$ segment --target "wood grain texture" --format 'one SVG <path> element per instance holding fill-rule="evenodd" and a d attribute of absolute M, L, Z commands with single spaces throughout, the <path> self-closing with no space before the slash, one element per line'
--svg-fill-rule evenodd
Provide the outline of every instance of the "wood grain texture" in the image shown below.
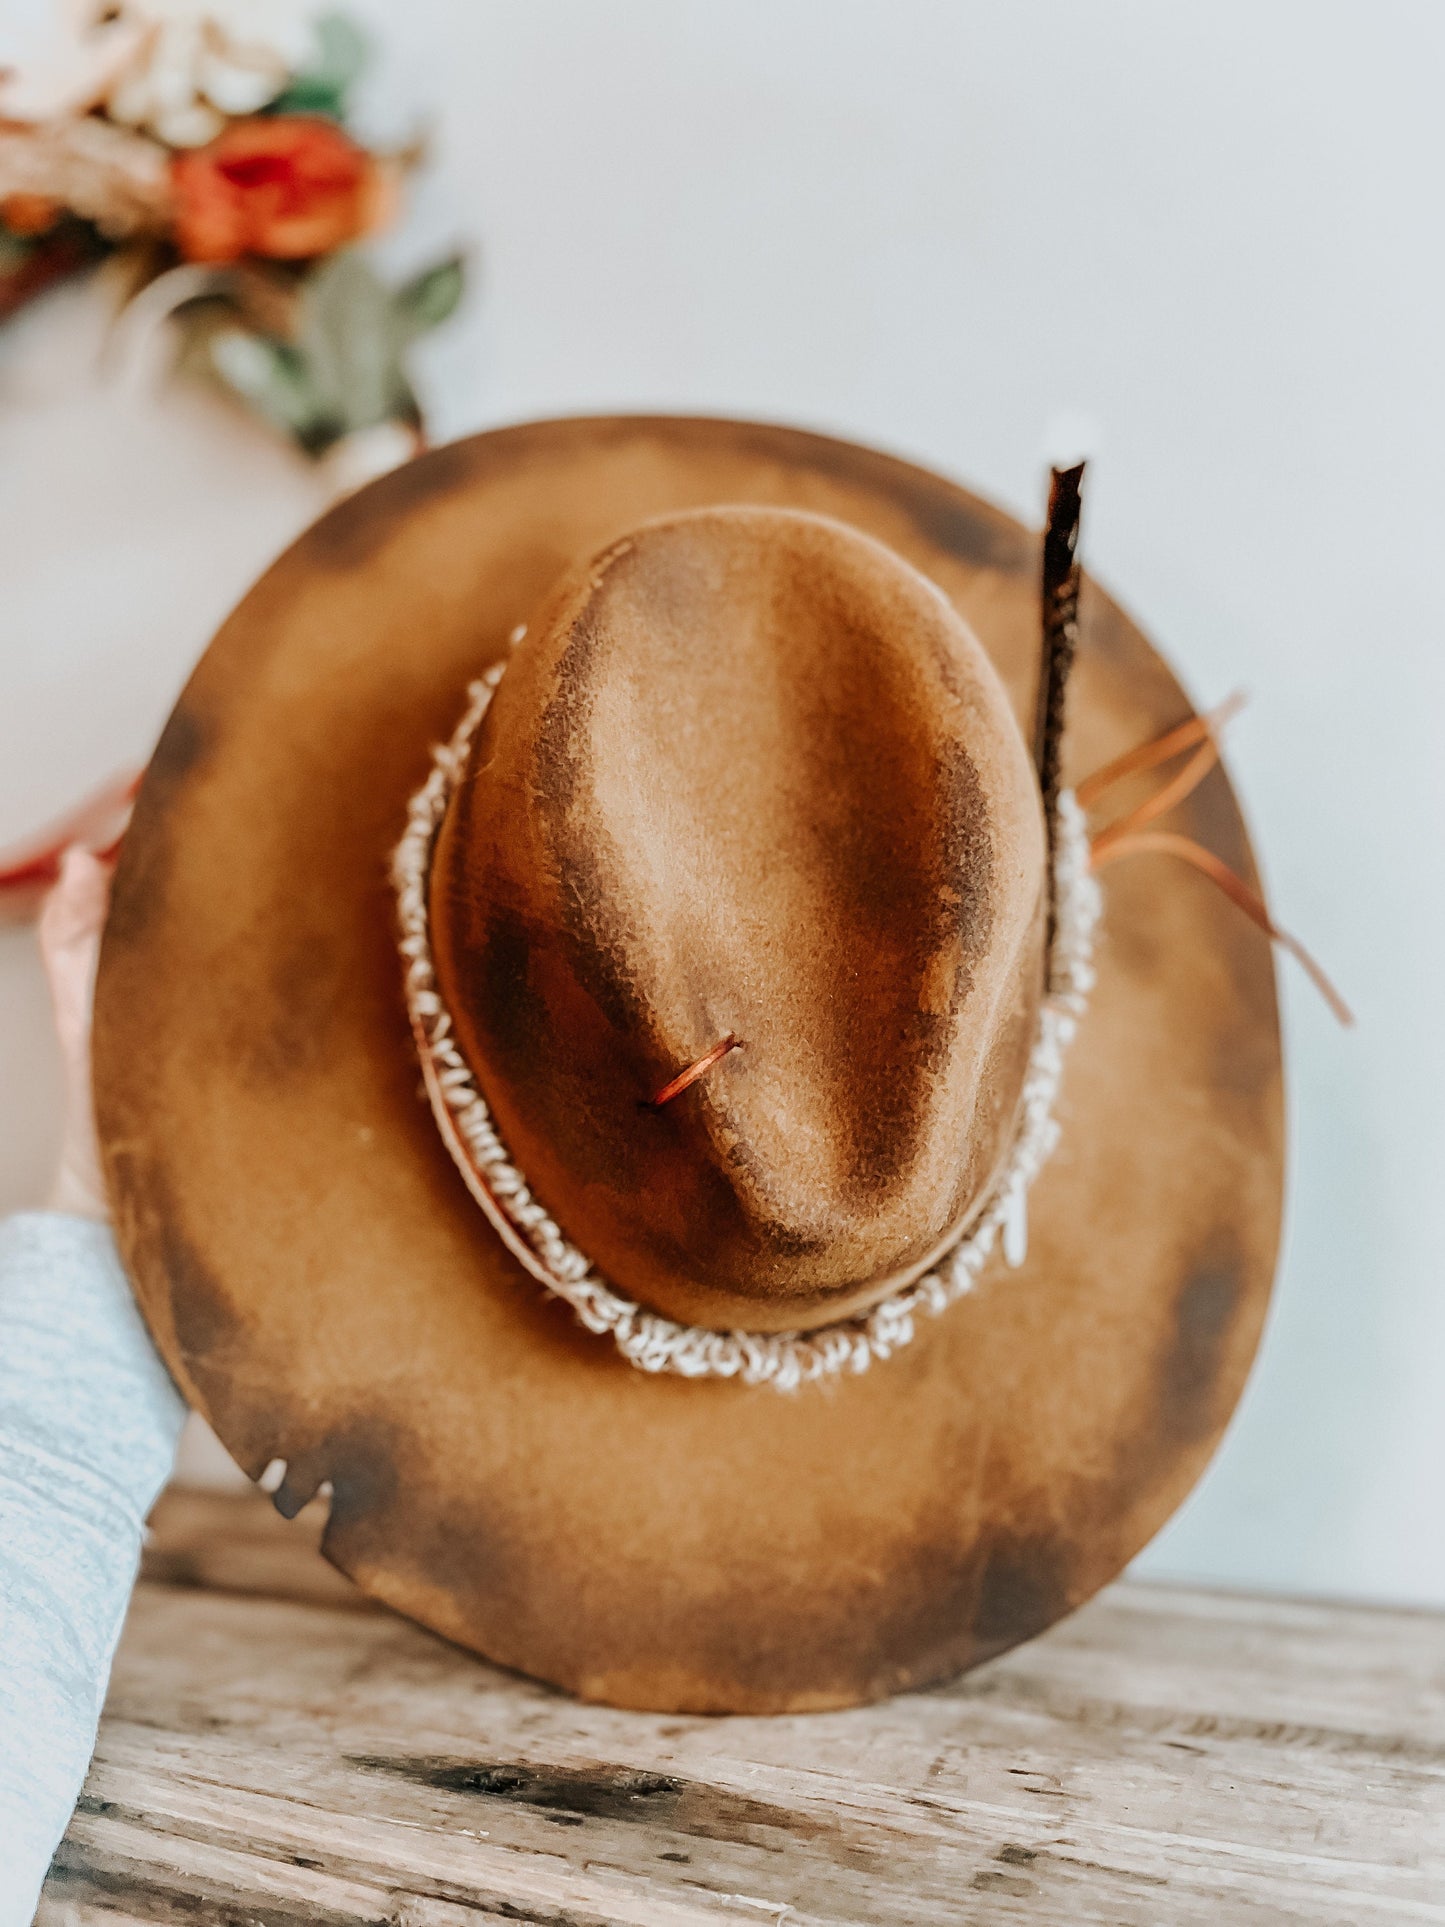
<path fill-rule="evenodd" d="M 1445 1919 L 1445 1622 L 1439 1616 L 1119 1584 L 1030 1646 L 948 1688 L 841 1713 L 765 1718 L 678 1717 L 584 1706 L 478 1661 L 367 1603 L 317 1557 L 318 1507 L 289 1528 L 252 1496 L 172 1495 L 162 1502 L 84 1796 L 48 1883 L 37 1927 L 380 1927 L 477 1927 L 501 1919 L 559 1926 L 702 1927 L 703 1923 L 1121 1923 L 1354 1927 Z"/>

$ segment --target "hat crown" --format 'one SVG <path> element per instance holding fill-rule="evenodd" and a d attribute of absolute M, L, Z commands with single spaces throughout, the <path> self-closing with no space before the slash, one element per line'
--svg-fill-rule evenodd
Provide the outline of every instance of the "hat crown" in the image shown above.
<path fill-rule="evenodd" d="M 430 893 L 437 976 L 463 1051 L 515 1163 L 564 1233 L 620 1291 L 677 1320 L 722 1328 L 805 1329 L 863 1309 L 926 1268 L 968 1223 L 1009 1145 L 1042 988 L 1046 856 L 1037 782 L 1004 690 L 978 642 L 936 588 L 892 551 L 840 523 L 797 511 L 725 507 L 647 525 L 615 543 L 556 592 L 516 650 L 476 739 L 438 840 Z M 740 1044 L 664 1106 L 646 1102 L 726 1038 Z"/>

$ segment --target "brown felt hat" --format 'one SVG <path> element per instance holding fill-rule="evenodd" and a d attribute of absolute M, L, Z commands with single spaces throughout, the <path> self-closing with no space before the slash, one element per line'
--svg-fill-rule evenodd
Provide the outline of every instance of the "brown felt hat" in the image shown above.
<path fill-rule="evenodd" d="M 751 1712 L 833 1707 L 943 1678 L 1040 1630 L 1113 1577 L 1188 1491 L 1227 1421 L 1255 1348 L 1273 1271 L 1282 1184 L 1280 1057 L 1269 942 L 1191 870 L 1140 856 L 1094 881 L 1082 812 L 1040 769 L 1039 541 L 944 480 L 871 452 L 780 427 L 626 418 L 533 424 L 431 452 L 332 510 L 265 576 L 212 643 L 160 740 L 122 853 L 96 999 L 96 1106 L 120 1242 L 152 1331 L 179 1384 L 252 1476 L 284 1460 L 276 1502 L 288 1514 L 330 1484 L 326 1552 L 372 1594 L 495 1660 L 619 1705 Z M 1086 581 L 1063 747 L 1064 785 L 1192 715 L 1170 671 L 1118 608 Z M 1248 879 L 1253 861 L 1226 778 L 1216 769 L 1180 807 L 1179 825 Z"/>

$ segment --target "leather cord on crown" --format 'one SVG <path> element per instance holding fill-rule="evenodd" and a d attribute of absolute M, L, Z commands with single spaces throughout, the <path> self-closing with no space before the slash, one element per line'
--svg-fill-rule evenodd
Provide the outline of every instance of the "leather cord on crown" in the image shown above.
<path fill-rule="evenodd" d="M 1215 854 L 1193 839 L 1176 832 L 1146 828 L 1186 799 L 1220 761 L 1219 731 L 1244 705 L 1244 696 L 1238 691 L 1212 711 L 1190 719 L 1157 738 L 1121 755 L 1078 785 L 1075 798 L 1086 809 L 1124 779 L 1161 766 L 1187 750 L 1193 751 L 1183 768 L 1160 789 L 1091 837 L 1091 869 L 1096 871 L 1128 855 L 1164 854 L 1183 860 L 1213 883 L 1272 940 L 1296 958 L 1339 1022 L 1347 1028 L 1355 1023 L 1353 1013 L 1318 962 L 1295 937 L 1275 923 L 1262 897 Z"/>

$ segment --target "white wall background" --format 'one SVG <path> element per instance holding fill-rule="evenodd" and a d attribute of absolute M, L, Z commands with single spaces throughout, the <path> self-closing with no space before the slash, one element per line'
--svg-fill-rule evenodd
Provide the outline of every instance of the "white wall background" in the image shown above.
<path fill-rule="evenodd" d="M 443 238 L 475 237 L 482 253 L 470 309 L 429 347 L 424 374 L 439 434 L 568 410 L 675 408 L 778 417 L 876 442 L 945 469 L 1032 517 L 1049 442 L 1085 430 L 1097 457 L 1085 537 L 1090 563 L 1157 635 L 1201 698 L 1245 684 L 1255 698 L 1232 751 L 1281 915 L 1309 938 L 1358 1007 L 1359 1030 L 1342 1035 L 1292 969 L 1283 971 L 1292 1073 L 1293 1179 L 1285 1263 L 1261 1363 L 1216 1468 L 1143 1566 L 1228 1583 L 1445 1602 L 1445 1020 L 1442 1016 L 1445 649 L 1441 618 L 1442 366 L 1445 11 L 1433 0 L 1220 0 L 1190 8 L 1142 0 L 782 0 L 368 0 L 389 57 L 380 118 L 408 102 L 434 109 L 438 163 L 393 254 L 419 258 Z M 94 375 L 94 312 L 81 297 L 32 313 L 0 345 L 0 839 L 20 834 L 104 769 L 142 757 L 188 665 L 230 603 L 323 499 L 316 479 L 200 397 L 121 394 Z M 53 1061 L 29 937 L 0 938 L 0 1207 L 38 1195 L 56 1131 Z"/>

